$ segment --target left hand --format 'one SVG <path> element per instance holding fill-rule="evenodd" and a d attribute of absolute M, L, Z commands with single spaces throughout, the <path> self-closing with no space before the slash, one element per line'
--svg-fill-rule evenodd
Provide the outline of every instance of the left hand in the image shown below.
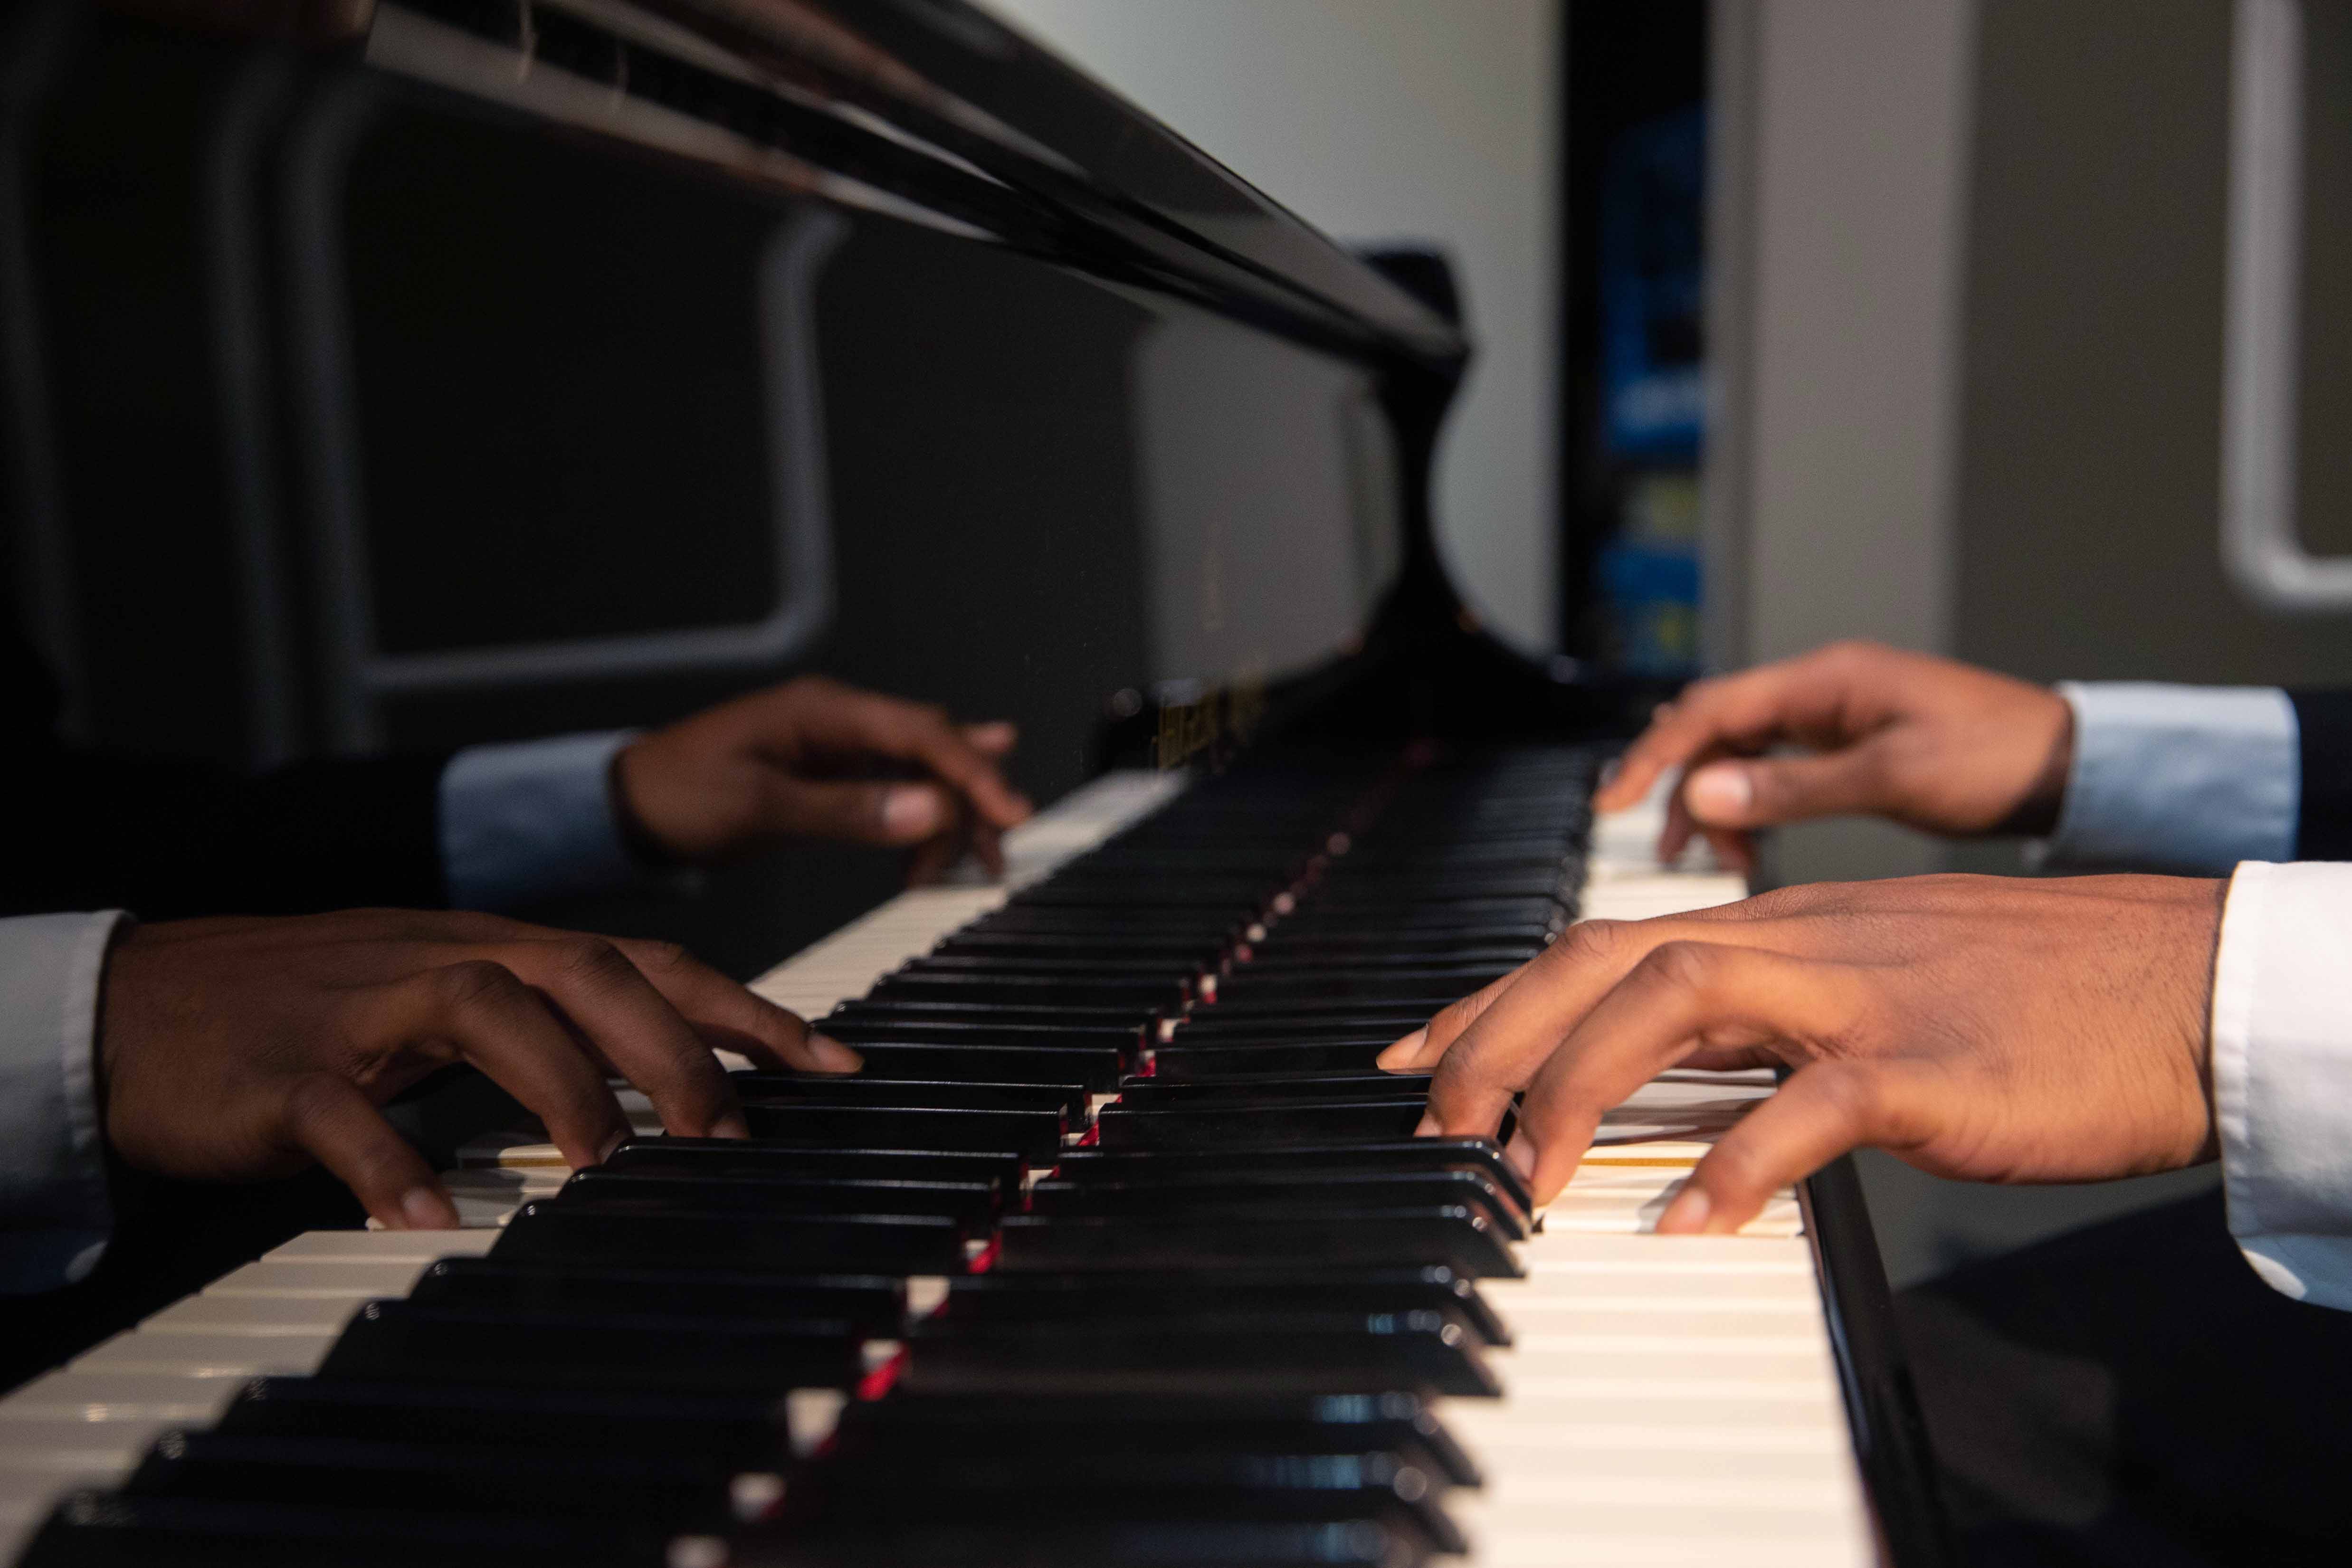
<path fill-rule="evenodd" d="M 2054 880 L 1947 875 L 1791 888 L 1717 908 L 1640 922 L 1588 921 L 1573 926 L 1543 955 L 1445 1010 L 1381 1055 L 1389 1071 L 1434 1071 L 1423 1133 L 1493 1135 L 1516 1091 L 1526 1091 L 1509 1155 L 1544 1203 L 1566 1186 L 1605 1113 L 1664 1069 L 1789 1066 L 1793 1073 L 1717 1142 L 1658 1221 L 1659 1231 L 1736 1231 L 1779 1189 L 1855 1146 L 1878 1146 L 1936 1176 L 1990 1182 L 2084 1182 L 2176 1168 L 2212 1156 L 2216 1145 L 2209 1040 L 2212 970 L 2225 883 L 2133 875 Z"/>
<path fill-rule="evenodd" d="M 1031 803 L 1008 785 L 996 766 L 1015 744 L 1014 727 L 1006 722 L 957 725 L 943 710 L 809 675 L 721 705 L 637 739 L 619 753 L 614 775 L 617 800 L 633 826 L 662 854 L 683 862 L 705 863 L 733 858 L 793 837 L 818 837 L 885 846 L 917 846 L 917 871 L 944 869 L 967 841 L 992 872 L 1003 869 L 998 835 L 1031 814 Z M 877 771 L 892 768 L 919 770 L 920 779 L 877 778 Z"/>

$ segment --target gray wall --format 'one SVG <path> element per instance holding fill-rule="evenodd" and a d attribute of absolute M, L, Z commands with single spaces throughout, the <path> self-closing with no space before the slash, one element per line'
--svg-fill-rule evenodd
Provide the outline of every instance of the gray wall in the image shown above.
<path fill-rule="evenodd" d="M 2230 11 L 2225 0 L 1718 0 L 1720 172 L 1713 235 L 1726 432 L 1709 476 L 1711 516 L 1718 659 L 1735 664 L 1853 633 L 1934 649 L 2038 679 L 2125 676 L 2272 683 L 2352 681 L 2352 620 L 2258 615 L 2221 579 L 2216 536 Z M 2302 510 L 2313 549 L 2352 550 L 2352 6 L 2309 3 L 2306 307 Z M 1864 1169 L 1897 1282 L 2210 1183 L 2211 1170 L 2093 1187 L 2003 1190 L 1944 1184 L 1875 1158 Z M 2015 872 L 2011 845 L 1935 846 L 1894 831 L 1840 825 L 1783 835 L 1769 868 L 1783 881 L 1950 868 Z"/>

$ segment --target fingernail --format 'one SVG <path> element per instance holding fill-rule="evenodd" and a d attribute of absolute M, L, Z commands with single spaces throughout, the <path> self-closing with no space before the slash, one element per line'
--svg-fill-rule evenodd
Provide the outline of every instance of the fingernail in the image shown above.
<path fill-rule="evenodd" d="M 1017 730 L 1012 721 L 987 721 L 973 726 L 968 733 L 968 737 L 973 745 L 983 749 L 1009 748 L 1017 739 Z"/>
<path fill-rule="evenodd" d="M 1506 1158 L 1523 1178 L 1533 1179 L 1537 1152 L 1531 1142 L 1523 1132 L 1515 1132 L 1504 1152 Z"/>
<path fill-rule="evenodd" d="M 1711 1202 L 1705 1189 L 1686 1185 L 1684 1189 L 1661 1215 L 1655 1228 L 1659 1233 L 1695 1234 L 1704 1229 L 1711 1210 Z"/>
<path fill-rule="evenodd" d="M 1380 1052 L 1375 1064 L 1384 1071 L 1400 1071 L 1413 1063 L 1426 1042 L 1426 1028 L 1409 1033 Z"/>
<path fill-rule="evenodd" d="M 1713 764 L 1694 773 L 1685 787 L 1685 801 L 1694 816 L 1706 822 L 1735 824 L 1744 820 L 1753 802 L 1753 789 L 1745 768 L 1735 763 Z"/>
<path fill-rule="evenodd" d="M 749 1135 L 748 1122 L 740 1113 L 729 1113 L 717 1120 L 712 1126 L 711 1136 L 727 1139 L 747 1139 Z"/>
<path fill-rule="evenodd" d="M 458 1217 L 452 1203 L 437 1189 L 427 1186 L 417 1186 L 405 1193 L 401 1201 L 401 1211 L 404 1228 L 413 1229 L 453 1229 L 458 1227 Z"/>
<path fill-rule="evenodd" d="M 892 788 L 885 792 L 881 811 L 883 826 L 892 836 L 911 839 L 925 837 L 945 826 L 938 793 L 927 786 L 910 785 Z"/>
<path fill-rule="evenodd" d="M 855 1072 L 863 1067 L 863 1059 L 859 1053 L 839 1041 L 819 1033 L 808 1036 L 810 1052 L 825 1070 L 843 1072 Z"/>
<path fill-rule="evenodd" d="M 1429 1137 L 1438 1135 L 1442 1131 L 1442 1124 L 1433 1113 L 1425 1113 L 1414 1128 L 1413 1137 Z"/>

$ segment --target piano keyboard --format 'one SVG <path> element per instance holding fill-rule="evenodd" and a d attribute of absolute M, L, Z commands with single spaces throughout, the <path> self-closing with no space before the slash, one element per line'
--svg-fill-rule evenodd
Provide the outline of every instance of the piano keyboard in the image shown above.
<path fill-rule="evenodd" d="M 1462 1552 L 1477 1564 L 1862 1563 L 1874 1552 L 1812 1262 L 1787 1194 L 1738 1238 L 1657 1239 L 1647 1228 L 1715 1134 L 1769 1085 L 1754 1075 L 1671 1072 L 1609 1116 L 1592 1156 L 1532 1232 L 1490 1147 L 1412 1148 L 1365 1061 L 1377 1042 L 1547 939 L 1528 860 L 1575 862 L 1573 814 L 1538 809 L 1586 766 L 1577 753 L 1538 750 L 1368 781 L 1343 771 L 1250 794 L 1246 779 L 1193 791 L 1192 837 L 1171 846 L 1180 779 L 1114 774 L 1011 834 L 1004 883 L 910 891 L 760 978 L 754 988 L 866 1050 L 873 1071 L 940 1080 L 929 1156 L 790 1153 L 868 1119 L 905 1135 L 909 1115 L 746 1079 L 767 1155 L 642 1142 L 552 1203 L 572 1173 L 529 1130 L 478 1142 L 454 1174 L 467 1232 L 310 1232 L 0 1401 L 0 1541 L 38 1539 L 26 1561 L 748 1563 L 1117 1561 L 1148 1526 L 1161 1561 L 1399 1564 Z M 1601 821 L 1578 870 L 1582 915 L 1634 919 L 1741 897 L 1738 878 L 1654 867 L 1655 808 Z M 889 1223 L 849 1218 L 817 1181 L 794 1184 L 790 1218 L 681 1207 L 699 1168 L 787 1171 L 939 1167 Z M 941 1064 L 1023 1061 L 1040 1039 L 1065 1042 L 1074 1092 L 1046 1107 L 1033 1094 L 946 1086 L 1034 1079 Z M 1268 908 L 1227 917 L 1268 844 L 1302 841 L 1314 857 Z M 1206 931 L 1238 960 L 1167 1005 L 1148 976 Z M 1234 1075 L 1253 1048 L 1315 1086 Z M 989 1186 L 1041 1126 L 1025 1177 Z M 809 1246 L 841 1277 L 786 1278 Z M 1446 931 L 1400 914 L 1450 899 Z M 1033 956 L 1120 951 L 1123 967 Z M 772 1393 L 789 1389 L 783 1434 L 768 1437 Z"/>

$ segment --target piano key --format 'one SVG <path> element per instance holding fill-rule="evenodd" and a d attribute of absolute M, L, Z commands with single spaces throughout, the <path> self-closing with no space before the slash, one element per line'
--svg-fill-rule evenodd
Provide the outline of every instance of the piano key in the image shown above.
<path fill-rule="evenodd" d="M 1426 1112 L 1426 1096 L 1402 1095 L 1385 1100 L 1223 1103 L 1194 1109 L 1129 1109 L 1118 1104 L 1107 1105 L 1096 1122 L 1100 1145 L 1106 1149 L 1156 1148 L 1243 1150 L 1280 1144 L 1397 1141 L 1411 1137 Z"/>
<path fill-rule="evenodd" d="M 1084 1083 L 877 1079 L 861 1073 L 849 1076 L 768 1072 L 741 1072 L 730 1075 L 738 1095 L 748 1103 L 801 1101 L 893 1108 L 1058 1110 L 1075 1121 L 1086 1113 L 1089 1097 Z"/>
<path fill-rule="evenodd" d="M 549 1451 L 642 1451 L 697 1455 L 715 1465 L 772 1469 L 782 1460 L 787 1438 L 771 1396 L 635 1394 L 610 1389 L 514 1389 L 473 1385 L 457 1398 L 444 1385 L 290 1378 L 261 1379 L 244 1386 L 218 1415 L 217 1429 L 225 1434 L 299 1438 L 363 1438 L 403 1442 L 505 1446 Z"/>
<path fill-rule="evenodd" d="M 1169 1217 L 1198 1219 L 1221 1215 L 1244 1215 L 1268 1209 L 1340 1208 L 1465 1205 L 1474 1210 L 1509 1240 L 1522 1239 L 1528 1230 L 1528 1216 L 1481 1172 L 1455 1171 L 1432 1174 L 1391 1172 L 1373 1176 L 1323 1176 L 1309 1179 L 1231 1176 L 1181 1184 L 1157 1182 L 1133 1185 L 1097 1181 L 1044 1180 L 1030 1187 L 1030 1212 L 1045 1215 Z"/>
<path fill-rule="evenodd" d="M 1015 1153 L 1035 1163 L 1048 1160 L 1060 1148 L 1066 1124 L 1061 1113 L 999 1110 L 939 1110 L 754 1101 L 741 1108 L 753 1139 L 819 1147 L 840 1144 L 876 1148 L 900 1147 Z"/>
<path fill-rule="evenodd" d="M 341 1568 L 409 1568 L 426 1561 L 446 1568 L 637 1568 L 658 1558 L 659 1545 L 622 1535 L 608 1521 L 551 1514 L 454 1520 L 399 1505 L 340 1509 L 86 1492 L 68 1496 L 39 1528 L 19 1562 L 22 1568 L 307 1568 L 330 1562 Z"/>
<path fill-rule="evenodd" d="M 873 1275 L 756 1274 L 727 1270 L 696 1270 L 631 1269 L 616 1260 L 598 1269 L 508 1264 L 479 1259 L 445 1260 L 428 1268 L 408 1299 L 415 1301 L 477 1311 L 500 1310 L 537 1315 L 570 1310 L 605 1315 L 674 1313 L 688 1316 L 757 1319 L 816 1319 L 845 1322 L 871 1338 L 890 1338 L 905 1325 L 908 1291 L 902 1279 Z"/>
<path fill-rule="evenodd" d="M 1307 1180 L 1322 1174 L 1376 1174 L 1473 1169 L 1483 1174 L 1513 1199 L 1523 1212 L 1532 1212 L 1532 1201 L 1522 1179 L 1493 1141 L 1485 1139 L 1430 1138 L 1383 1144 L 1287 1146 L 1250 1150 L 1246 1154 L 1170 1149 L 1137 1150 L 1072 1149 L 1063 1153 L 1055 1174 L 1074 1179 L 1124 1181 L 1213 1179 L 1230 1172 L 1296 1176 Z"/>
<path fill-rule="evenodd" d="M 733 1139 L 695 1139 L 663 1136 L 625 1140 L 603 1163 L 604 1171 L 690 1176 L 748 1177 L 809 1176 L 888 1180 L 940 1181 L 992 1184 L 1002 1192 L 1018 1186 L 1026 1166 L 1018 1155 L 964 1151 L 787 1147 Z"/>
<path fill-rule="evenodd" d="M 1225 1213 L 1193 1220 L 1179 1215 L 1099 1217 L 1048 1215 L 1009 1215 L 1001 1225 L 998 1267 L 1006 1270 L 1172 1270 L 1269 1266 L 1283 1263 L 1311 1267 L 1442 1265 L 1474 1279 L 1517 1273 L 1507 1238 L 1493 1222 L 1467 1205 L 1356 1209 L 1312 1208 Z"/>
<path fill-rule="evenodd" d="M 1456 1314 L 1483 1346 L 1507 1343 L 1507 1332 L 1468 1279 L 1440 1267 L 1311 1271 L 1299 1270 L 1221 1270 L 1214 1274 L 1123 1273 L 1102 1271 L 1066 1274 L 996 1271 L 946 1281 L 938 1315 L 955 1322 L 1011 1321 L 1046 1322 L 1100 1314 L 1181 1316 L 1248 1307 L 1272 1309 L 1306 1302 L 1365 1312 L 1429 1310 Z"/>
<path fill-rule="evenodd" d="M 1077 1083 L 1096 1092 L 1109 1089 L 1131 1062 L 1139 1045 L 1139 1029 L 1131 1026 L 1115 1031 L 1062 1030 L 1025 1025 L 940 1024 L 842 1030 L 838 1035 L 866 1060 L 860 1077 Z M 833 1019 L 822 1026 L 831 1031 Z"/>
<path fill-rule="evenodd" d="M 663 1205 L 611 1201 L 590 1206 L 542 1199 L 525 1206 L 500 1233 L 489 1256 L 499 1261 L 589 1264 L 623 1258 L 647 1267 L 714 1267 L 779 1272 L 826 1270 L 934 1274 L 962 1273 L 967 1260 L 967 1229 L 950 1218 L 936 1216 L 803 1216 L 709 1212 Z"/>
<path fill-rule="evenodd" d="M 1291 1078 L 1262 1073 L 1241 1078 L 1202 1081 L 1129 1076 L 1119 1084 L 1118 1103 L 1130 1110 L 1244 1103 L 1285 1097 L 1324 1100 L 1394 1099 L 1401 1093 L 1426 1093 L 1429 1074 L 1402 1075 L 1377 1072 L 1336 1072 Z"/>
<path fill-rule="evenodd" d="M 819 1320 L 747 1321 L 647 1314 L 530 1313 L 473 1310 L 409 1301 L 378 1301 L 362 1306 L 319 1368 L 322 1379 L 363 1382 L 475 1384 L 510 1387 L 558 1387 L 692 1394 L 780 1393 L 799 1386 L 854 1387 L 864 1376 L 863 1338 L 848 1322 Z"/>
<path fill-rule="evenodd" d="M 728 1209 L 771 1215 L 845 1215 L 874 1214 L 944 1215 L 978 1232 L 992 1222 L 1001 1203 L 1002 1188 L 995 1183 L 882 1180 L 805 1176 L 681 1176 L 596 1167 L 574 1173 L 557 1196 L 568 1206 L 593 1206 L 607 1201 L 667 1205 L 698 1210 Z"/>

